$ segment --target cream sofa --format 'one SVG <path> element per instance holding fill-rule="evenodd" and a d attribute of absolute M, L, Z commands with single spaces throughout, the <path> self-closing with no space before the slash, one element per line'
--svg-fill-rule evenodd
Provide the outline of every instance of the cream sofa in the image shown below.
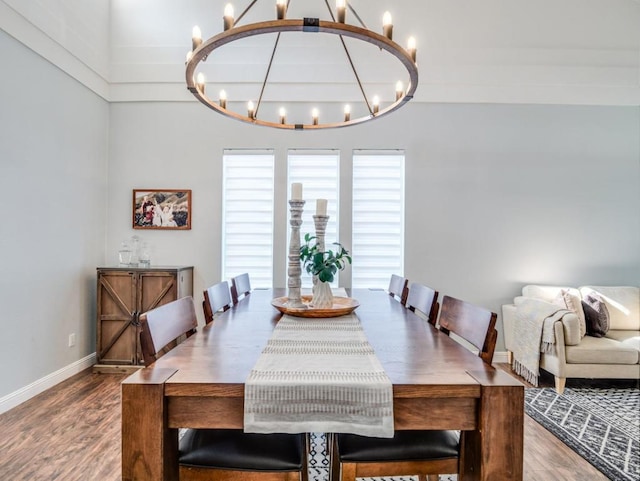
<path fill-rule="evenodd" d="M 561 393 L 564 389 L 566 378 L 597 378 L 640 379 L 640 288 L 623 286 L 586 286 L 577 288 L 554 286 L 528 285 L 523 287 L 521 296 L 514 299 L 514 304 L 502 305 L 505 344 L 510 365 L 514 348 L 514 323 L 518 322 L 516 314 L 518 304 L 529 297 L 552 303 L 558 303 L 558 295 L 564 288 L 576 299 L 583 299 L 587 293 L 594 291 L 600 295 L 609 313 L 609 329 L 603 338 L 582 334 L 580 316 L 585 313 L 571 311 L 554 324 L 555 344 L 551 351 L 540 354 L 540 368 L 554 375 L 556 390 Z"/>

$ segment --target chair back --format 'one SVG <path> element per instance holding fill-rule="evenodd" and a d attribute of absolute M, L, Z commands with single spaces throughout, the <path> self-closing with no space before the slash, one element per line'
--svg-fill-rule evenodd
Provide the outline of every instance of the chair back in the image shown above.
<path fill-rule="evenodd" d="M 232 306 L 232 302 L 230 294 L 229 286 L 227 281 L 222 281 L 210 287 L 203 292 L 204 297 L 203 308 L 206 323 L 208 324 L 213 321 L 215 313 L 219 311 L 226 311 Z"/>
<path fill-rule="evenodd" d="M 390 280 L 388 291 L 391 296 L 396 298 L 403 304 L 405 304 L 408 293 L 408 279 L 394 274 L 392 274 Z"/>
<path fill-rule="evenodd" d="M 243 273 L 231 279 L 231 295 L 233 304 L 237 304 L 240 298 L 249 295 L 251 291 L 250 279 L 248 273 Z"/>
<path fill-rule="evenodd" d="M 427 316 L 429 323 L 435 326 L 439 308 L 437 301 L 439 293 L 433 289 L 424 285 L 414 282 L 412 282 L 409 289 L 406 302 L 406 307 L 413 312 L 418 311 Z"/>
<path fill-rule="evenodd" d="M 175 346 L 182 336 L 188 337 L 196 331 L 197 325 L 197 318 L 192 297 L 188 296 L 163 305 L 144 313 L 140 317 L 140 342 L 145 365 L 149 365 L 166 352 Z"/>
<path fill-rule="evenodd" d="M 487 364 L 491 364 L 493 357 L 497 336 L 497 332 L 495 326 L 497 314 L 486 309 L 448 296 L 444 296 L 439 319 L 439 326 L 440 330 L 448 334 L 452 332 L 470 343 L 479 350 L 479 355 Z"/>

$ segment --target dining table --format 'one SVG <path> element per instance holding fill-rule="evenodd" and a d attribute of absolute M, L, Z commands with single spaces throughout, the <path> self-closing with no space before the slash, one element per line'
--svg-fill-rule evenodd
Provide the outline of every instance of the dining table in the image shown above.
<path fill-rule="evenodd" d="M 493 481 L 521 481 L 523 476 L 524 385 L 504 371 L 488 364 L 464 345 L 431 325 L 424 317 L 408 309 L 382 289 L 347 289 L 348 296 L 359 304 L 354 313 L 360 321 L 367 338 L 392 384 L 394 430 L 461 430 L 461 470 L 464 480 Z M 285 288 L 254 290 L 230 309 L 216 316 L 214 321 L 159 358 L 156 362 L 135 372 L 123 381 L 121 386 L 122 426 L 122 480 L 151 481 L 178 480 L 178 428 L 243 429 L 245 383 L 283 314 L 272 305 L 272 300 L 288 295 Z"/>

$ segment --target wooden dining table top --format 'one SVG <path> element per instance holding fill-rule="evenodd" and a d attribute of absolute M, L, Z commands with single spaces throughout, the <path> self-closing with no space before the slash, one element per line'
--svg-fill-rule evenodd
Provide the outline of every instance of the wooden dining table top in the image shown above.
<path fill-rule="evenodd" d="M 356 288 L 351 295 L 361 303 L 355 312 L 360 320 L 368 340 L 394 386 L 396 395 L 410 394 L 413 386 L 428 385 L 441 388 L 449 397 L 462 396 L 480 396 L 479 382 L 470 375 L 469 371 L 494 372 L 480 358 L 445 334 L 433 328 L 425 319 L 410 311 L 396 300 L 380 291 Z M 209 325 L 158 360 L 154 367 L 179 367 L 178 371 L 167 381 L 167 394 L 178 393 L 185 395 L 191 387 L 201 395 L 207 392 L 214 394 L 222 389 L 228 395 L 243 396 L 245 380 L 266 345 L 281 314 L 269 301 L 285 293 L 284 289 L 255 290 L 232 309 L 221 314 Z M 326 322 L 331 323 L 333 318 L 325 318 Z M 433 396 L 439 394 L 432 389 Z"/>

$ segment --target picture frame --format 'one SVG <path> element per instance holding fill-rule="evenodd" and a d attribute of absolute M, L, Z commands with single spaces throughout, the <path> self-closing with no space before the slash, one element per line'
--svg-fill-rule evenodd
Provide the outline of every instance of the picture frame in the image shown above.
<path fill-rule="evenodd" d="M 192 191 L 187 189 L 133 189 L 132 222 L 134 229 L 184 230 L 191 230 L 191 207 Z"/>

